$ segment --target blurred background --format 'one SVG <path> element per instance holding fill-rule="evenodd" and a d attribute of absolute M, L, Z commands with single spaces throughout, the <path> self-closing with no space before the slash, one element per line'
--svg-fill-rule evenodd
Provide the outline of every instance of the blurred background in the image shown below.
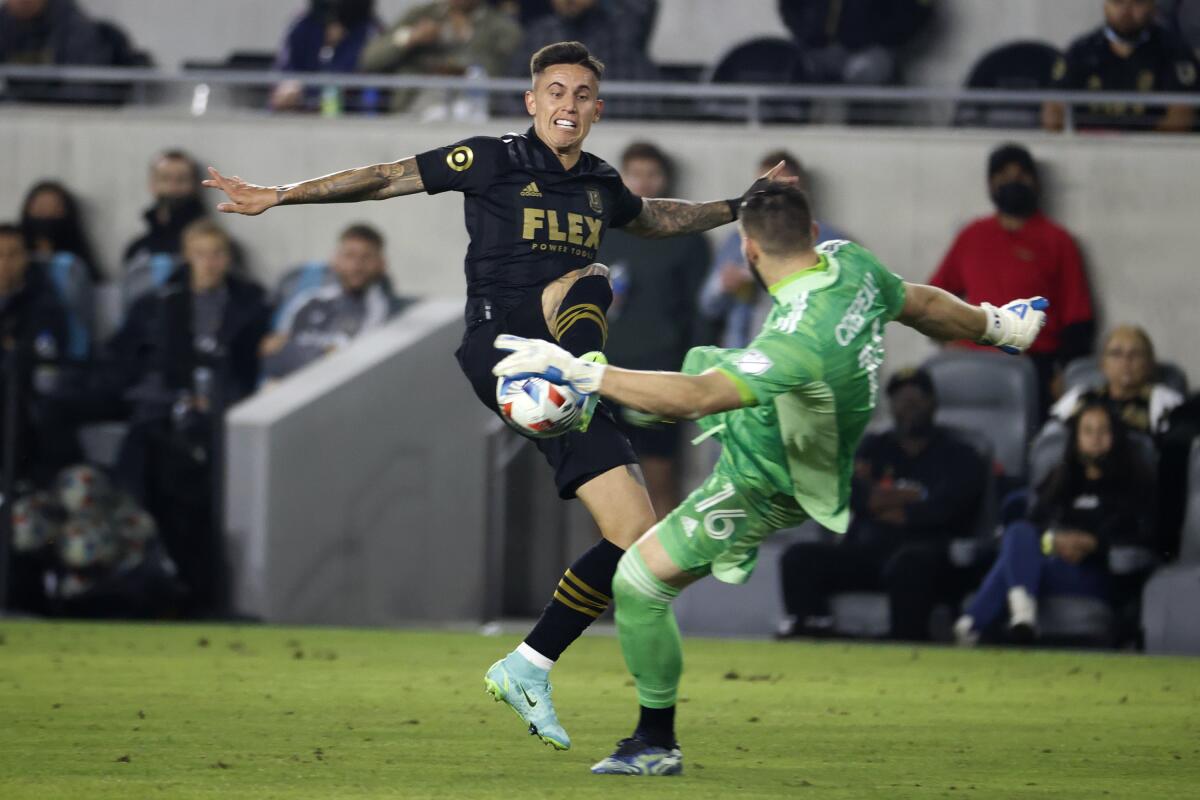
<path fill-rule="evenodd" d="M 207 165 L 267 186 L 401 158 L 467 137 L 528 128 L 521 101 L 532 51 L 555 40 L 580 39 L 606 64 L 606 112 L 586 148 L 616 166 L 635 193 L 702 200 L 735 195 L 778 160 L 810 190 L 824 239 L 854 239 L 909 281 L 933 283 L 976 303 L 1041 293 L 1052 300 L 1052 322 L 1029 357 L 1007 358 L 965 347 L 939 349 L 909 331 L 888 331 L 884 402 L 859 455 L 852 531 L 843 538 L 809 526 L 770 541 L 748 588 L 701 584 L 677 603 L 685 632 L 763 636 L 836 636 L 952 641 L 964 615 L 996 643 L 1025 634 L 1005 600 L 1015 569 L 1041 600 L 1036 632 L 1046 643 L 1200 652 L 1200 626 L 1182 610 L 1200 601 L 1200 412 L 1188 380 L 1200 372 L 1194 185 L 1200 172 L 1196 114 L 1200 3 L 1183 0 L 526 0 L 271 0 L 3 0 L 0 4 L 0 309 L 4 336 L 2 604 L 10 613 L 52 616 L 219 619 L 360 625 L 472 624 L 537 615 L 547 586 L 595 534 L 581 509 L 557 501 L 541 457 L 477 405 L 451 356 L 461 334 L 465 235 L 458 197 L 414 197 L 383 203 L 276 209 L 257 219 L 216 215 L 217 195 L 198 186 Z M 651 250 L 614 231 L 600 256 L 614 269 L 611 361 L 671 370 L 693 344 L 746 345 L 769 308 L 740 259 L 736 231 L 727 227 Z M 711 445 L 689 446 L 692 428 L 624 417 L 663 515 L 712 465 Z M 1064 532 L 1047 553 L 1032 544 L 1048 530 Z"/>

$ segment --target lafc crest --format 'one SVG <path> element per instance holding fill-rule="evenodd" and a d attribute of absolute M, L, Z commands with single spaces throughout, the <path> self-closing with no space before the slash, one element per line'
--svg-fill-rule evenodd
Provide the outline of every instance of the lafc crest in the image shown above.
<path fill-rule="evenodd" d="M 597 214 L 603 214 L 603 209 L 602 197 L 599 189 L 595 187 L 586 187 L 586 193 L 590 209 Z"/>

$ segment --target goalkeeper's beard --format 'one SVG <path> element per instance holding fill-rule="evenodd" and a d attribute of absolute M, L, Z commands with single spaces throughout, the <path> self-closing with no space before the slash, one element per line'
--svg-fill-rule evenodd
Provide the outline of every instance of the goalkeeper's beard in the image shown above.
<path fill-rule="evenodd" d="M 747 257 L 747 266 L 757 284 L 761 287 L 763 291 L 769 293 L 769 288 L 757 266 L 757 260 Z"/>

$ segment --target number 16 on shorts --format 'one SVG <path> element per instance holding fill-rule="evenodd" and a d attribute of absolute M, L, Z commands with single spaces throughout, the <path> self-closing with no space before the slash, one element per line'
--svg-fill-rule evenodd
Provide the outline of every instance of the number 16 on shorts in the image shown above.
<path fill-rule="evenodd" d="M 726 482 L 721 490 L 695 505 L 695 510 L 703 515 L 703 526 L 709 537 L 715 540 L 723 540 L 729 538 L 734 531 L 737 519 L 744 519 L 747 515 L 745 511 L 739 508 L 714 508 L 735 495 L 735 490 L 731 482 Z M 689 538 L 693 535 L 696 525 L 688 525 L 685 521 L 685 530 Z"/>

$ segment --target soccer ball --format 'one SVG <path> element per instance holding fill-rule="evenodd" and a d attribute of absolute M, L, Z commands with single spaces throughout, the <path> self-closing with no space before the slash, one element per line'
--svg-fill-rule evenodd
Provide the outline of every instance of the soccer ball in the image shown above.
<path fill-rule="evenodd" d="M 568 387 L 554 384 L 540 377 L 515 379 L 501 377 L 497 384 L 497 404 L 503 419 L 512 427 L 523 435 L 535 438 L 549 438 L 564 434 L 575 428 L 580 418 L 587 397 Z"/>

